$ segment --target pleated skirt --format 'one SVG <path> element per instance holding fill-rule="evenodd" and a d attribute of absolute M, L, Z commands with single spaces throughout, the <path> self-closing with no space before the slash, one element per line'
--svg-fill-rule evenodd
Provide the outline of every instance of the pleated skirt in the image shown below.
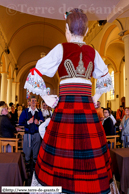
<path fill-rule="evenodd" d="M 106 194 L 110 192 L 110 184 L 112 181 L 111 160 L 106 138 L 104 130 L 102 125 L 98 118 L 92 99 L 91 94 L 91 86 L 86 84 L 65 84 L 60 86 L 60 93 L 59 102 L 57 106 L 54 111 L 52 118 L 48 126 L 39 151 L 35 168 L 35 174 L 38 181 L 41 185 L 46 186 L 62 186 L 62 192 L 72 194 Z"/>

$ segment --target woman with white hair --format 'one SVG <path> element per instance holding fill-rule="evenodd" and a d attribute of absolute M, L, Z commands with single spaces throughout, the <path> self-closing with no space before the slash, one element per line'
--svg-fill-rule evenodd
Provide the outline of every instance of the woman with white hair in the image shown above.
<path fill-rule="evenodd" d="M 8 110 L 6 105 L 4 105 L 0 107 L 0 137 L 2 137 L 13 138 L 14 136 L 14 132 L 17 132 L 15 131 L 20 129 L 18 128 L 16 128 L 12 125 L 8 116 Z M 9 144 L 7 147 L 8 152 L 11 152 L 11 148 Z"/>

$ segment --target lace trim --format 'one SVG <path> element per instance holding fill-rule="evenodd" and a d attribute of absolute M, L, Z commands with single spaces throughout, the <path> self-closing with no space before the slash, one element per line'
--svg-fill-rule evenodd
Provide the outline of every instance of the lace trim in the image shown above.
<path fill-rule="evenodd" d="M 27 78 L 25 83 L 24 88 L 30 90 L 28 91 L 38 95 L 41 95 L 43 92 L 44 90 L 44 96 L 46 93 L 46 87 L 45 83 L 41 77 L 35 72 L 35 73 L 33 76 L 30 72 Z"/>
<path fill-rule="evenodd" d="M 106 93 L 106 92 L 111 90 L 112 89 L 113 89 L 111 77 L 109 73 L 105 76 L 103 77 L 101 77 L 101 78 L 97 80 L 96 87 L 96 93 L 100 93 L 101 94 Z"/>
<path fill-rule="evenodd" d="M 30 90 L 28 91 L 34 93 L 32 94 L 40 95 L 42 98 L 46 103 L 46 104 L 52 108 L 55 108 L 57 106 L 59 99 L 57 95 L 48 95 L 47 92 L 49 93 L 48 87 L 47 89 L 44 81 L 41 76 L 38 75 L 36 71 L 35 70 L 33 76 L 30 72 L 25 83 L 24 88 L 25 89 Z"/>

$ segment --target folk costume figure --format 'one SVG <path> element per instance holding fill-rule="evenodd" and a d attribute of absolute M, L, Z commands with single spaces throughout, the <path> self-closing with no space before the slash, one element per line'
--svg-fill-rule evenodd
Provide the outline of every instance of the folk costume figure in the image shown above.
<path fill-rule="evenodd" d="M 110 193 L 113 188 L 114 190 L 114 185 L 111 168 L 111 160 L 109 151 L 104 130 L 102 125 L 98 118 L 94 104 L 103 93 L 109 91 L 112 87 L 112 83 L 111 78 L 108 72 L 108 69 L 97 51 L 82 41 L 87 32 L 88 20 L 86 14 L 85 15 L 81 9 L 74 9 L 65 14 L 66 24 L 66 38 L 68 42 L 61 44 L 59 44 L 53 49 L 43 58 L 38 61 L 35 68 L 30 73 L 25 84 L 25 88 L 29 89 L 29 91 L 40 95 L 48 105 L 55 108 L 54 112 L 44 135 L 37 159 L 35 169 L 35 173 L 33 176 L 32 185 L 45 186 L 62 186 L 62 193 L 75 194 L 94 194 L 92 193 L 101 194 Z M 41 75 L 45 75 L 52 78 L 58 69 L 60 79 L 59 98 L 59 103 L 57 96 L 46 95 L 46 88 Z M 92 75 L 97 80 L 95 96 L 92 99 L 91 90 L 92 85 L 91 80 Z"/>

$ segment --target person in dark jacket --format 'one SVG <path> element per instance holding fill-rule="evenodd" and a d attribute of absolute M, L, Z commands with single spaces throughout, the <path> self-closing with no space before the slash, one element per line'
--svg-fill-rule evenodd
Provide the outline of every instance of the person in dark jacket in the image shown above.
<path fill-rule="evenodd" d="M 110 117 L 110 112 L 108 108 L 106 108 L 103 110 L 104 116 L 103 124 L 102 122 L 106 135 L 106 136 L 115 135 L 115 132 L 112 119 Z"/>
<path fill-rule="evenodd" d="M 32 95 L 31 100 L 31 106 L 28 108 L 22 111 L 22 112 L 19 119 L 19 125 L 21 125 L 25 127 L 25 132 L 23 142 L 23 151 L 25 155 L 25 159 L 26 165 L 28 172 L 30 169 L 30 162 L 31 152 L 33 152 L 33 162 L 34 166 L 37 159 L 37 157 L 41 142 L 41 138 L 38 130 L 39 126 L 44 120 L 43 115 L 42 117 L 42 112 L 36 108 L 36 103 L 37 101 L 34 95 L 33 97 Z"/>
<path fill-rule="evenodd" d="M 6 106 L 4 105 L 5 106 L 1 106 L 0 109 L 0 136 L 2 137 L 13 138 L 14 136 L 14 132 L 16 132 L 16 128 L 12 125 L 8 116 L 8 110 Z"/>
<path fill-rule="evenodd" d="M 12 125 L 8 116 L 8 110 L 6 105 L 2 106 L 0 108 L 0 137 L 10 138 L 14 138 L 14 132 L 18 132 L 16 131 L 20 129 L 18 127 L 16 128 Z M 6 148 L 7 152 L 11 152 L 11 147 L 9 144 Z"/>
<path fill-rule="evenodd" d="M 18 120 L 18 115 L 14 107 L 15 106 L 11 106 L 11 111 L 9 112 L 11 116 L 10 120 L 12 125 L 15 126 L 17 124 Z"/>

